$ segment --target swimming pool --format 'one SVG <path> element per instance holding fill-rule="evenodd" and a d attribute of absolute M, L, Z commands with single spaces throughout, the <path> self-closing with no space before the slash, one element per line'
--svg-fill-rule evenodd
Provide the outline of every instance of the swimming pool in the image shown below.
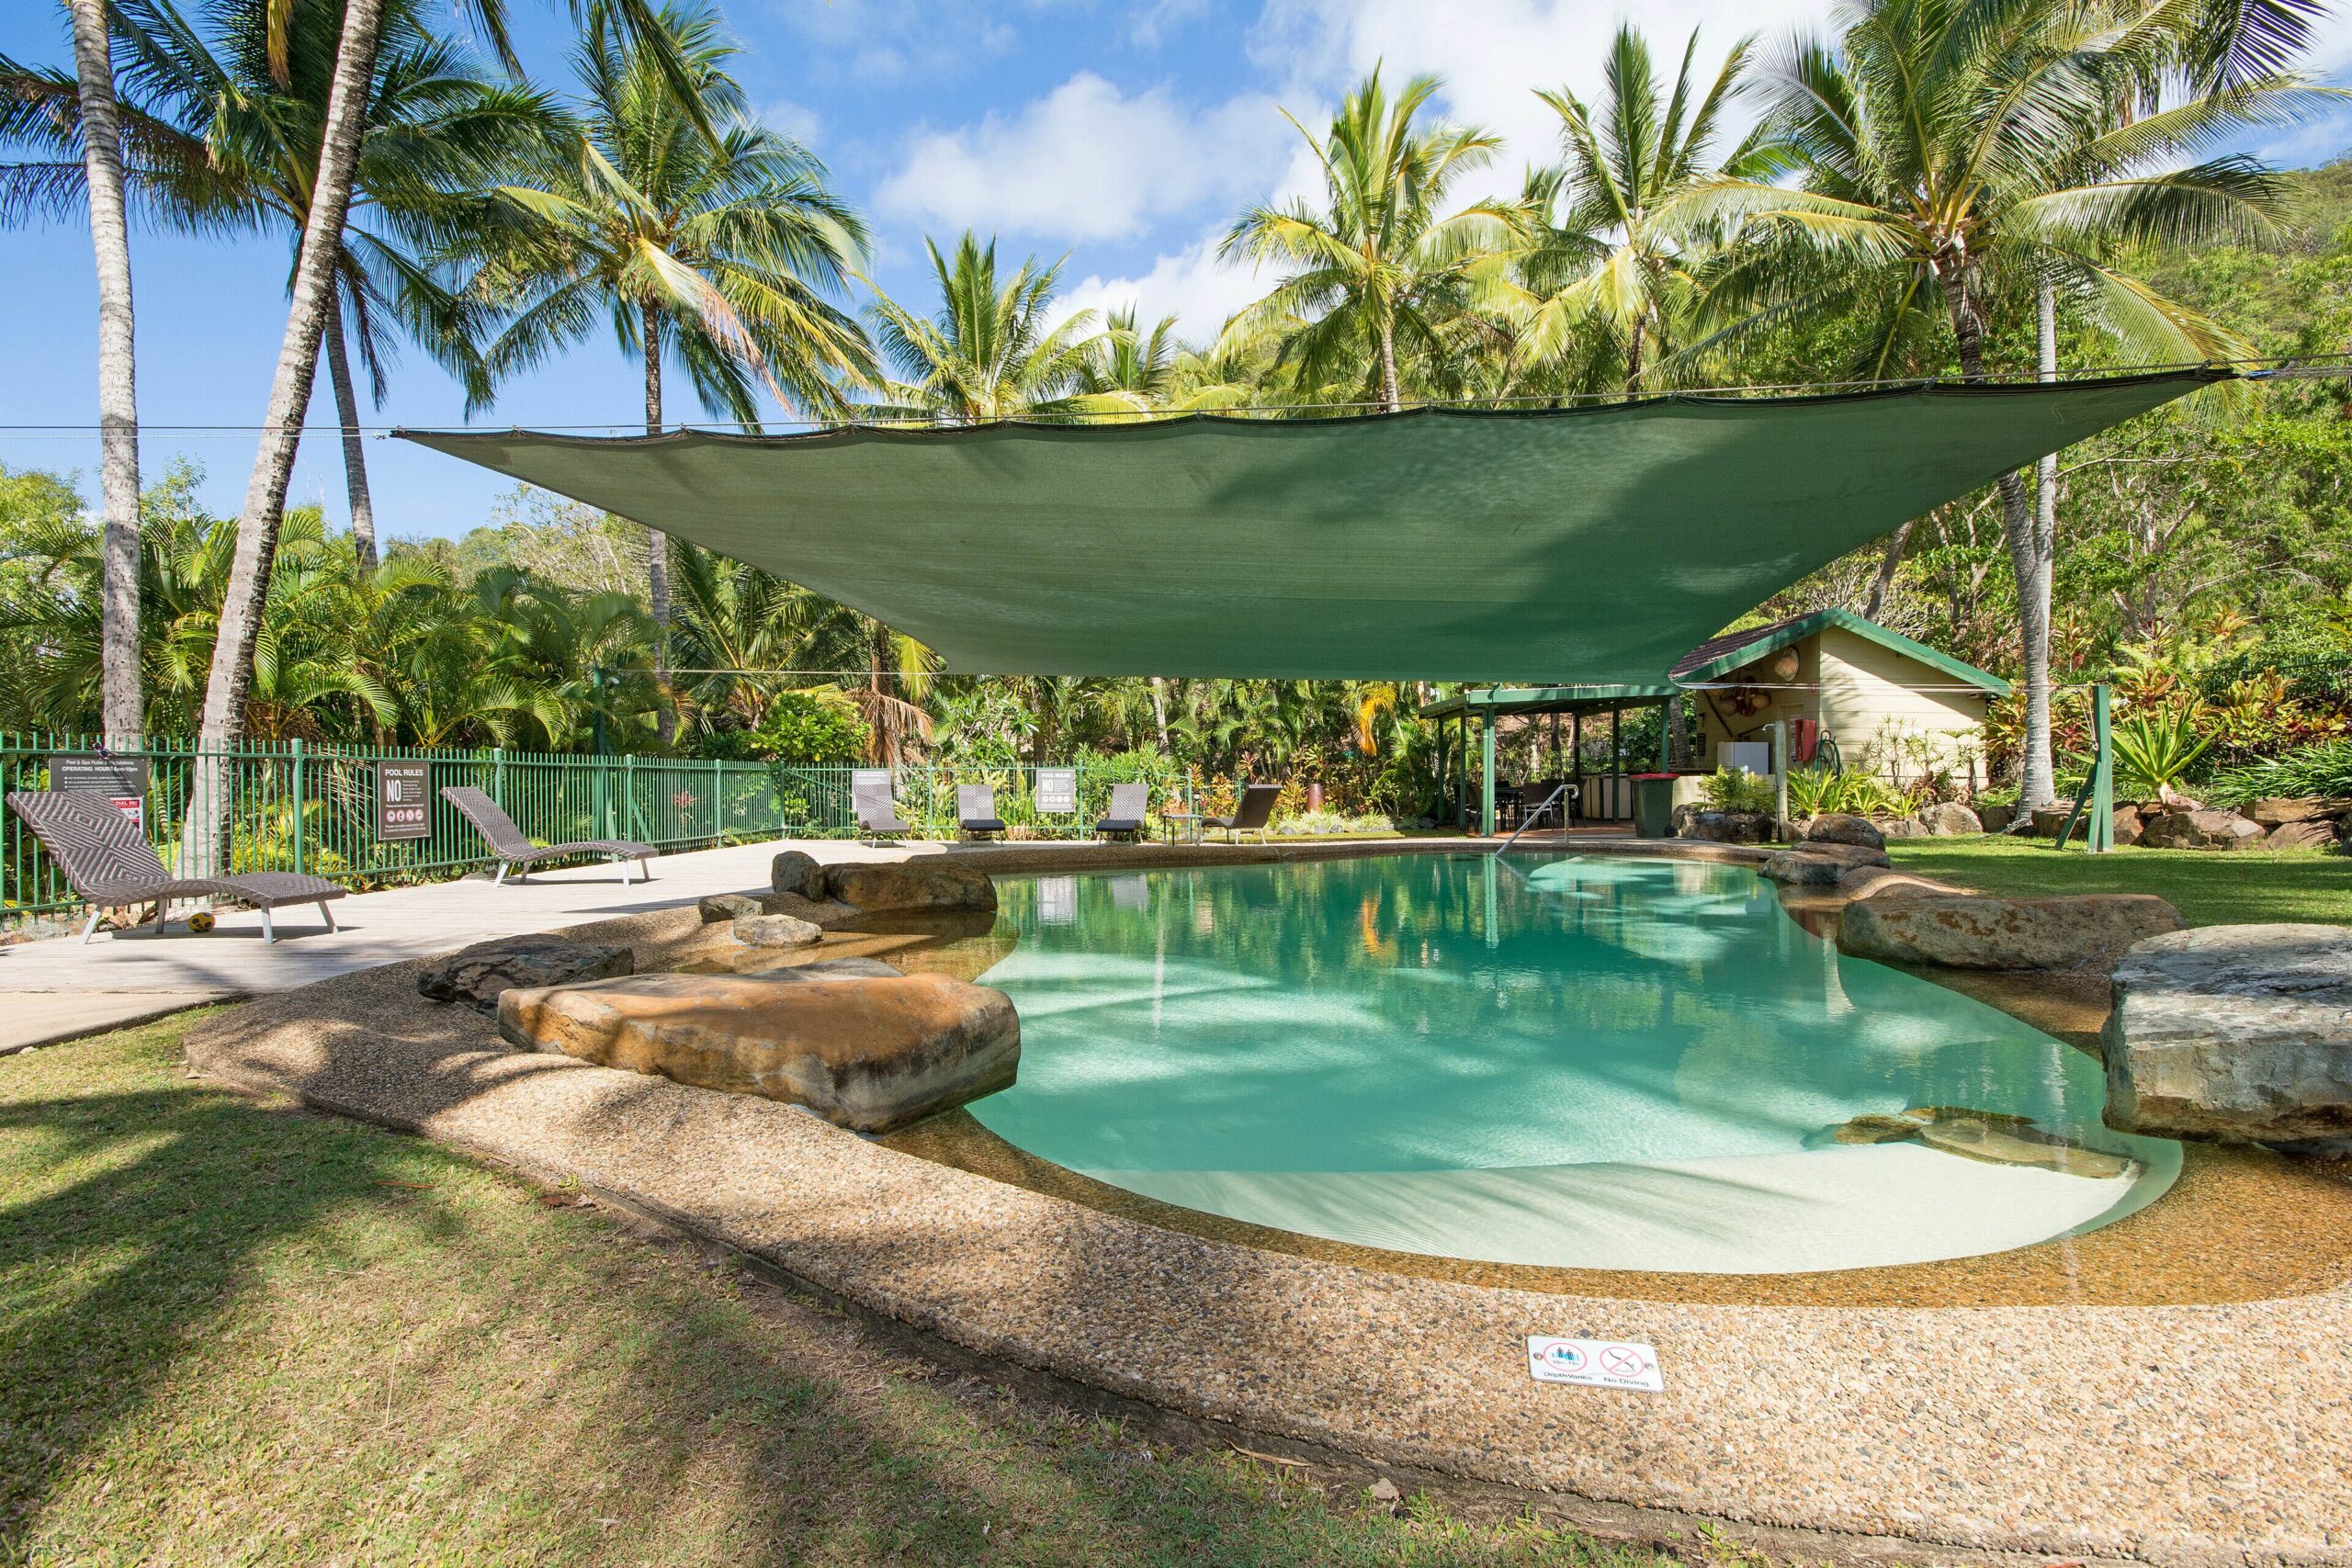
<path fill-rule="evenodd" d="M 1910 975 L 1841 954 L 1783 915 L 1771 887 L 1743 868 L 1657 858 L 1418 855 L 1000 881 L 1001 919 L 1018 943 L 982 977 L 1011 994 L 1023 1022 L 1020 1081 L 969 1110 L 1010 1144 L 1096 1179 L 1172 1204 L 1351 1244 L 1484 1261 L 1600 1269 L 1753 1273 L 1885 1266 L 2008 1250 L 2109 1224 L 2159 1196 L 2180 1168 L 2177 1145 L 2111 1133 L 2099 1123 L 2104 1078 L 2095 1060 L 2005 1013 Z"/>

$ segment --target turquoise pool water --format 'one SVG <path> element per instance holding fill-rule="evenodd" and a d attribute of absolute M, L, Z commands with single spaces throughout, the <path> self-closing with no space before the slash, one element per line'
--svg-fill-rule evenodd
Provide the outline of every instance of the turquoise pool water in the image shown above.
<path fill-rule="evenodd" d="M 1341 1241 L 1475 1259 L 1593 1268 L 1754 1272 L 1874 1266 L 2006 1250 L 2107 1224 L 2159 1195 L 2178 1169 L 2177 1145 L 2110 1133 L 2099 1125 L 2103 1077 L 2093 1060 L 2000 1011 L 1904 973 L 1841 955 L 1781 913 L 1771 887 L 1743 869 L 1666 860 L 1414 855 L 1292 864 L 1001 880 L 1000 901 L 1019 945 L 983 978 L 1012 996 L 1024 1032 L 1020 1081 L 970 1108 L 984 1125 L 1022 1148 L 1106 1182 L 1173 1203 Z M 1860 1145 L 1837 1140 L 1841 1124 L 1936 1106 L 1962 1126 L 2010 1129 L 2005 1157 L 1974 1157 L 1915 1137 Z M 2062 1142 L 2106 1158 L 2030 1157 Z"/>

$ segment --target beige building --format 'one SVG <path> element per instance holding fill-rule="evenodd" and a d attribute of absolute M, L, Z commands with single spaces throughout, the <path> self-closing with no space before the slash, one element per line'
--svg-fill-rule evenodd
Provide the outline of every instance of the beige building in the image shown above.
<path fill-rule="evenodd" d="M 1962 780 L 1984 778 L 1980 731 L 1989 702 L 2010 689 L 2005 681 L 1845 610 L 1830 610 L 1724 635 L 1690 651 L 1670 672 L 1675 682 L 1688 690 L 1685 705 L 1695 766 L 1710 769 L 1750 758 L 1757 772 L 1769 766 L 1762 753 L 1739 748 L 1764 745 L 1776 720 L 1790 722 L 1793 760 L 1801 765 L 1831 757 L 1848 771 L 1868 771 L 1900 785 L 1942 768 Z"/>

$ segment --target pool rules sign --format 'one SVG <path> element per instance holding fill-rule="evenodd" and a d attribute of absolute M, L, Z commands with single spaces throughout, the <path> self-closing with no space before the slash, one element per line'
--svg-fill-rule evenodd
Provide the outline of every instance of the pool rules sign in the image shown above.
<path fill-rule="evenodd" d="M 1527 1339 L 1530 1371 L 1534 1381 L 1641 1392 L 1664 1392 L 1657 1349 L 1647 1343 L 1543 1336 L 1533 1336 Z"/>
<path fill-rule="evenodd" d="M 385 761 L 376 764 L 378 840 L 393 841 L 423 840 L 431 834 L 427 761 Z"/>

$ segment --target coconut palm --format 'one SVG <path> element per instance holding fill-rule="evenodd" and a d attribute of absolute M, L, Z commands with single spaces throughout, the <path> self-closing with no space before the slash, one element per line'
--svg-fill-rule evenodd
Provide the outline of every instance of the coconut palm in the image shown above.
<path fill-rule="evenodd" d="M 1530 183 L 1530 206 L 1548 218 L 1523 264 L 1528 285 L 1517 322 L 1519 356 L 1543 367 L 1592 354 L 1597 334 L 1622 360 L 1623 389 L 1630 395 L 1642 388 L 1653 347 L 1664 352 L 1694 292 L 1691 258 L 1712 227 L 1704 196 L 1720 176 L 1769 178 L 1774 168 L 1769 151 L 1751 137 L 1717 169 L 1709 163 L 1723 111 L 1736 91 L 1750 46 L 1744 40 L 1730 49 L 1710 83 L 1693 77 L 1699 33 L 1691 32 L 1669 92 L 1662 90 L 1646 42 L 1636 28 L 1625 25 L 1616 31 L 1604 63 L 1602 97 L 1591 107 L 1565 87 L 1537 94 L 1558 115 L 1564 162 Z"/>
<path fill-rule="evenodd" d="M 1058 315 L 1054 310 L 1062 264 L 1042 266 L 1031 256 L 1000 284 L 994 240 L 983 247 L 968 230 L 958 240 L 952 261 L 926 239 L 940 300 L 929 318 L 879 294 L 867 312 L 876 341 L 898 377 L 884 389 L 888 411 L 901 417 L 966 423 L 1024 417 L 1136 414 L 1150 408 L 1150 389 L 1102 381 L 1102 368 L 1120 354 L 1091 310 Z M 1136 362 L 1130 344 L 1129 369 L 1148 380 L 1150 369 Z"/>
<path fill-rule="evenodd" d="M 2184 28 L 2202 8 L 2141 0 L 2104 6 L 1996 4 L 1989 0 L 1859 0 L 1838 41 L 1801 37 L 1759 73 L 1768 125 L 1804 179 L 1797 190 L 1736 177 L 1718 183 L 1705 200 L 1716 217 L 1745 219 L 1742 254 L 1714 283 L 1715 308 L 1743 312 L 1737 332 L 1843 308 L 1870 323 L 1864 376 L 1887 375 L 1931 328 L 1941 332 L 1966 380 L 1984 379 L 1995 319 L 2044 282 L 2133 354 L 2162 361 L 2232 356 L 2244 347 L 2232 334 L 2131 274 L 2130 248 L 2143 242 L 2263 237 L 2272 231 L 2290 197 L 2287 182 L 2253 159 L 2233 153 L 2179 165 L 2245 126 L 2295 118 L 2314 106 L 2300 79 L 2275 72 L 2229 83 L 2153 113 L 2140 114 L 2149 81 L 2173 75 L 2185 53 Z M 1999 479 L 2003 522 L 2018 586 L 2028 701 L 2022 799 L 2030 807 L 2054 799 L 2050 741 L 2049 636 L 2052 536 L 2038 523 L 2020 476 Z"/>
<path fill-rule="evenodd" d="M 1324 206 L 1259 207 L 1242 215 L 1221 244 L 1222 256 L 1286 268 L 1283 282 L 1229 324 L 1243 333 L 1277 322 L 1283 332 L 1280 357 L 1315 382 L 1342 371 L 1357 373 L 1384 410 L 1403 407 L 1399 354 L 1441 366 L 1459 358 L 1484 335 L 1474 311 L 1499 297 L 1507 246 L 1522 231 L 1524 212 L 1513 204 L 1483 199 L 1440 215 L 1454 184 L 1489 161 L 1499 139 L 1474 128 L 1416 128 L 1415 118 L 1442 84 L 1433 76 L 1414 77 L 1391 104 L 1376 70 L 1344 102 L 1321 141 L 1285 113 L 1316 153 L 1325 185 Z"/>
<path fill-rule="evenodd" d="M 572 59 L 582 91 L 582 138 L 533 181 L 503 184 L 491 197 L 491 219 L 506 237 L 470 281 L 473 296 L 506 310 L 505 325 L 485 357 L 491 376 L 540 364 L 605 323 L 642 362 L 646 430 L 662 429 L 664 362 L 682 366 L 705 409 L 757 430 L 763 389 L 786 406 L 829 416 L 844 409 L 843 387 L 874 379 L 872 353 L 854 320 L 828 300 L 843 288 L 866 243 L 862 220 L 828 188 L 825 166 L 801 143 L 755 121 L 724 62 L 735 53 L 711 12 L 664 6 L 656 19 L 693 88 L 692 101 L 679 93 L 651 46 L 626 39 L 601 6 Z M 655 626 L 666 634 L 672 613 L 667 539 L 649 530 L 648 581 Z"/>

